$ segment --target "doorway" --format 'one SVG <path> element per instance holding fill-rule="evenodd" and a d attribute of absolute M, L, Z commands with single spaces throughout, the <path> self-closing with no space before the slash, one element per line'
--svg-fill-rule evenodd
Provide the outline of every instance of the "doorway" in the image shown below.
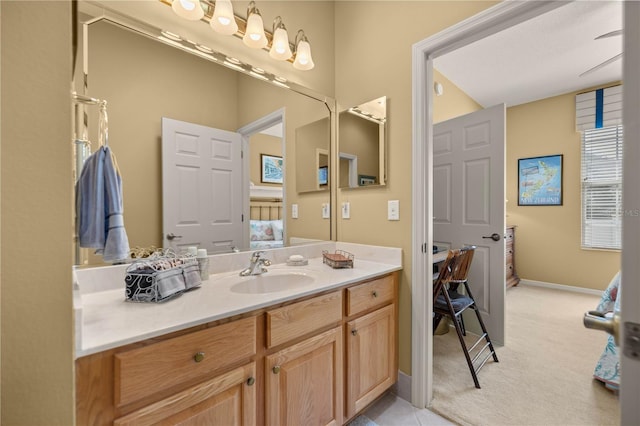
<path fill-rule="evenodd" d="M 427 407 L 433 397 L 432 366 L 433 337 L 431 332 L 433 323 L 431 314 L 433 307 L 433 297 L 430 286 L 423 283 L 430 283 L 433 258 L 431 250 L 424 249 L 433 245 L 433 155 L 433 127 L 432 118 L 433 100 L 431 94 L 433 83 L 433 60 L 437 57 L 540 15 L 563 5 L 561 2 L 504 2 L 493 7 L 437 34 L 413 46 L 413 226 L 414 236 L 412 261 L 412 404 L 419 407 Z"/>
<path fill-rule="evenodd" d="M 280 152 L 283 159 L 282 174 L 282 185 L 278 194 L 275 198 L 280 198 L 281 202 L 281 212 L 286 212 L 286 188 L 284 182 L 286 182 L 286 135 L 285 109 L 281 108 L 244 126 L 236 131 L 241 135 L 243 155 L 242 190 L 242 198 L 246 201 L 243 208 L 243 216 L 245 218 L 245 226 L 243 226 L 243 241 L 247 242 L 247 248 L 249 248 L 250 234 L 249 221 L 251 217 L 251 198 L 252 188 L 257 189 L 260 182 L 260 178 L 252 179 L 251 174 L 251 168 L 252 158 L 257 158 L 258 153 L 252 152 L 250 146 L 252 137 L 261 133 L 280 139 Z M 283 240 L 287 241 L 287 232 L 284 214 L 282 215 L 283 227 Z M 277 188 L 259 186 L 261 190 L 269 191 L 269 197 L 273 197 L 273 192 L 270 191 Z"/>

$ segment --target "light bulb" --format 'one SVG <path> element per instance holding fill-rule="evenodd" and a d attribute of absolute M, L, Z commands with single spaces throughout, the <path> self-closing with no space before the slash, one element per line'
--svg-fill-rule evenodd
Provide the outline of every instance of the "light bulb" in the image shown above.
<path fill-rule="evenodd" d="M 242 41 L 249 47 L 260 49 L 265 47 L 267 44 L 267 39 L 265 34 L 264 29 L 262 18 L 257 9 L 248 16 L 246 31 Z"/>
<path fill-rule="evenodd" d="M 217 0 L 215 3 L 214 13 L 210 22 L 210 25 L 215 32 L 226 35 L 233 35 L 239 30 L 234 16 L 233 7 L 230 0 Z"/>
<path fill-rule="evenodd" d="M 202 19 L 204 16 L 204 11 L 201 6 L 199 0 L 173 0 L 172 4 L 172 8 L 175 13 L 179 16 L 185 19 L 190 20 L 196 21 Z"/>
<path fill-rule="evenodd" d="M 274 31 L 273 37 L 272 46 L 269 53 L 271 57 L 277 60 L 288 60 L 292 55 L 291 49 L 290 49 L 287 31 L 284 27 L 279 27 Z"/>

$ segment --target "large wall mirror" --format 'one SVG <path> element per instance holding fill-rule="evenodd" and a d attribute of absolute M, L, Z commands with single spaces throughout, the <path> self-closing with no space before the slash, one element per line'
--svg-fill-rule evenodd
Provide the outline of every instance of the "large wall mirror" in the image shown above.
<path fill-rule="evenodd" d="M 359 188 L 386 185 L 386 137 L 387 115 L 387 100 L 386 95 L 350 108 L 339 113 L 339 188 Z"/>
<path fill-rule="evenodd" d="M 321 207 L 330 203 L 329 185 L 322 185 L 316 192 L 298 191 L 295 186 L 300 169 L 306 170 L 308 165 L 298 165 L 298 151 L 321 150 L 324 154 L 310 171 L 328 168 L 333 100 L 322 96 L 311 96 L 292 85 L 274 84 L 262 78 L 221 65 L 214 59 L 187 51 L 169 40 L 160 41 L 160 30 L 148 24 L 131 21 L 114 11 L 101 11 L 101 19 L 90 16 L 92 9 L 81 9 L 80 22 L 85 25 L 85 44 L 87 76 L 86 95 L 108 101 L 109 145 L 116 157 L 123 180 L 125 226 L 131 247 L 171 247 L 179 250 L 190 245 L 205 247 L 211 253 L 268 248 L 308 241 L 331 239 L 331 222 L 319 214 Z M 240 171 L 225 174 L 222 186 L 217 180 L 203 192 L 189 172 L 182 158 L 231 156 L 237 146 Z M 194 224 L 228 225 L 229 221 L 239 221 L 241 237 L 203 237 L 202 227 L 190 231 Z M 97 142 L 98 110 L 86 107 L 89 139 Z M 318 128 L 319 135 L 297 135 L 317 122 L 325 122 L 326 128 Z M 202 152 L 191 136 L 202 133 L 210 150 Z M 101 258 L 85 254 L 79 263 L 100 264 Z M 299 205 L 299 217 L 291 220 L 290 207 L 293 203 Z M 172 217 L 178 227 L 168 228 L 167 217 Z M 204 217 L 198 209 L 207 211 Z"/>

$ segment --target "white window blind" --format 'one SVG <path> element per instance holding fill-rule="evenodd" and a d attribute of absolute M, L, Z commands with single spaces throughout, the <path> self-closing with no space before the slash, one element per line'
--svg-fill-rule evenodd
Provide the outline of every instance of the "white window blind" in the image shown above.
<path fill-rule="evenodd" d="M 623 138 L 622 125 L 593 129 L 582 131 L 582 165 L 581 169 L 582 193 L 582 246 L 586 248 L 609 249 L 621 249 L 622 197 L 622 172 Z"/>

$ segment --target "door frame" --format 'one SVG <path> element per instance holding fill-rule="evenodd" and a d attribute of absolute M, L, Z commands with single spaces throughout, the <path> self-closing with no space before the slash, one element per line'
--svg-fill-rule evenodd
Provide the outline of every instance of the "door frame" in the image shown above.
<path fill-rule="evenodd" d="M 243 126 L 236 131 L 241 135 L 242 145 L 242 199 L 247 201 L 243 203 L 243 216 L 245 220 L 243 224 L 243 241 L 249 242 L 250 236 L 249 224 L 250 218 L 250 169 L 249 140 L 252 135 L 259 133 L 279 123 L 282 123 L 283 133 L 281 138 L 283 163 L 283 182 L 286 182 L 286 132 L 285 109 L 284 107 Z M 283 183 L 283 194 L 282 203 L 283 221 L 286 217 L 286 185 Z M 287 242 L 287 230 L 286 223 L 283 222 L 283 240 Z"/>
<path fill-rule="evenodd" d="M 435 58 L 533 18 L 561 6 L 567 3 L 555 1 L 537 1 L 533 2 L 503 2 L 496 5 L 413 45 L 412 50 L 412 152 L 413 163 L 412 194 L 412 227 L 413 231 L 412 250 L 412 342 L 411 401 L 414 406 L 422 408 L 430 406 L 433 395 L 433 368 L 432 364 L 433 352 L 432 318 L 433 300 L 431 279 L 433 256 L 431 248 L 433 244 L 433 161 L 432 157 L 433 143 L 433 99 L 432 90 L 434 79 L 433 61 Z"/>

